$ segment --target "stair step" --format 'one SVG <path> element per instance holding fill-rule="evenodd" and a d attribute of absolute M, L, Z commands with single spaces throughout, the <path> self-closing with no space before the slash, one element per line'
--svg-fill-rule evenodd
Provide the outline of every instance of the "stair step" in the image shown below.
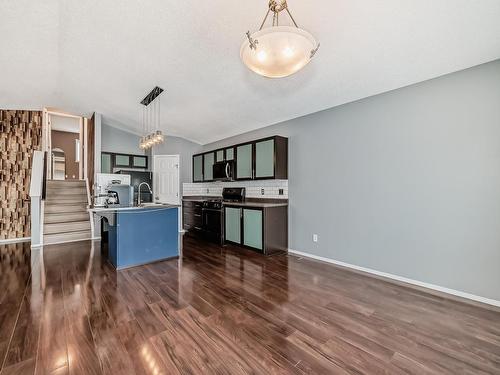
<path fill-rule="evenodd" d="M 47 180 L 47 186 L 53 187 L 55 186 L 59 187 L 60 186 L 66 186 L 70 187 L 79 186 L 86 186 L 86 184 L 85 180 Z"/>
<path fill-rule="evenodd" d="M 86 208 L 86 204 L 69 204 L 67 205 L 46 205 L 44 209 L 46 214 L 47 213 L 69 213 L 86 212 L 87 206 Z"/>
<path fill-rule="evenodd" d="M 91 239 L 91 230 L 85 230 L 83 231 L 78 231 L 65 233 L 55 234 L 50 234 L 44 235 L 43 244 L 45 245 L 58 243 L 62 242 L 77 241 Z"/>
<path fill-rule="evenodd" d="M 53 197 L 55 198 L 46 199 L 45 202 L 46 205 L 63 204 L 73 203 L 76 204 L 84 203 L 86 204 L 88 203 L 87 198 L 86 196 L 60 196 L 57 198 Z"/>
<path fill-rule="evenodd" d="M 89 212 L 62 213 L 49 213 L 45 212 L 45 216 L 44 221 L 45 224 L 62 223 L 80 221 L 89 220 Z"/>
<path fill-rule="evenodd" d="M 87 192 L 85 188 L 62 188 L 58 189 L 52 188 L 48 188 L 46 193 L 46 197 L 49 198 L 53 198 L 57 197 L 61 195 L 87 195 Z"/>
<path fill-rule="evenodd" d="M 46 199 L 45 202 L 45 207 L 51 206 L 86 206 L 87 204 L 87 197 L 84 198 L 86 199 L 79 198 L 75 200 L 76 199 Z"/>
<path fill-rule="evenodd" d="M 44 225 L 44 234 L 59 234 L 73 232 L 87 231 L 90 230 L 90 222 L 88 216 L 86 221 L 79 221 L 59 223 L 49 223 Z"/>

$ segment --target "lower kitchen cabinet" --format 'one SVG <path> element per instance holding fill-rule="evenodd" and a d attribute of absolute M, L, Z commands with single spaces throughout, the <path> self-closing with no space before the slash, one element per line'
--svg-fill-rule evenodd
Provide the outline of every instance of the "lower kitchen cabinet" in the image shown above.
<path fill-rule="evenodd" d="M 237 243 L 241 243 L 241 209 L 239 208 L 225 207 L 225 237 L 226 241 Z"/>
<path fill-rule="evenodd" d="M 280 251 L 287 251 L 288 247 L 288 206 L 266 207 L 255 207 L 249 208 L 245 207 L 225 206 L 225 242 L 237 244 L 242 246 L 260 251 L 266 254 L 271 254 Z"/>
<path fill-rule="evenodd" d="M 197 237 L 201 236 L 202 232 L 202 203 L 194 201 L 183 201 L 183 229 L 186 230 L 189 235 Z"/>
<path fill-rule="evenodd" d="M 263 213 L 262 209 L 251 209 L 243 208 L 243 244 L 247 246 L 261 250 L 263 249 L 263 242 L 262 244 L 263 236 Z"/>

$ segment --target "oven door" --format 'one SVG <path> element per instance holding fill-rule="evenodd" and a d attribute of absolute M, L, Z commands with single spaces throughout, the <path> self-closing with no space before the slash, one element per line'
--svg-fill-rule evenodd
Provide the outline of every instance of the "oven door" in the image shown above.
<path fill-rule="evenodd" d="M 222 244 L 223 234 L 223 209 L 202 208 L 202 229 L 207 240 L 208 240 Z"/>

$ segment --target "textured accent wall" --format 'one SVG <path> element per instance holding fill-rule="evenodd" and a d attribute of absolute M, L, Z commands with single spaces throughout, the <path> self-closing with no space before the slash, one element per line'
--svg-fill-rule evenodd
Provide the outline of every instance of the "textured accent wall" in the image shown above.
<path fill-rule="evenodd" d="M 6 110 L 0 110 L 0 228 L 0 239 L 30 237 L 30 212 L 29 191 L 33 151 L 41 149 L 42 117 L 42 111 Z"/>

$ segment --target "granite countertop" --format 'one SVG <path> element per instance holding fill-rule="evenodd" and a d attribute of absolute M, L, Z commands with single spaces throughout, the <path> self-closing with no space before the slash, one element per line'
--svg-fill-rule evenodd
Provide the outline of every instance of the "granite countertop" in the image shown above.
<path fill-rule="evenodd" d="M 261 199 L 262 201 L 261 203 L 259 198 L 251 198 L 241 202 L 224 202 L 224 206 L 243 207 L 257 207 L 261 208 L 276 207 L 288 206 L 288 199 L 275 199 L 270 201 L 269 199 Z M 182 198 L 184 202 L 185 201 L 198 202 L 202 202 L 208 199 L 222 198 L 219 196 L 187 196 Z"/>
<path fill-rule="evenodd" d="M 98 214 L 100 213 L 121 212 L 127 211 L 146 210 L 179 208 L 181 205 L 163 204 L 149 204 L 145 206 L 118 207 L 99 207 L 89 208 L 88 211 Z"/>

